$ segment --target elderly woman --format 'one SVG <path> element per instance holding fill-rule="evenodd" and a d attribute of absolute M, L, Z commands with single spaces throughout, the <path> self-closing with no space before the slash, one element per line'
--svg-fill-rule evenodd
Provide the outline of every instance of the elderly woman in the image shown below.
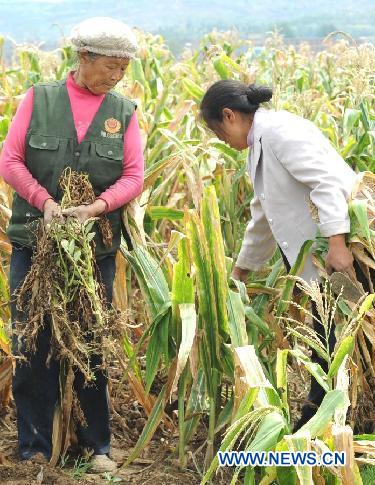
<path fill-rule="evenodd" d="M 121 240 L 121 208 L 142 192 L 144 164 L 139 128 L 133 102 L 112 90 L 123 77 L 131 59 L 136 53 L 136 40 L 131 30 L 122 22 L 105 17 L 88 19 L 73 29 L 71 41 L 78 52 L 79 62 L 78 68 L 62 81 L 37 84 L 29 89 L 14 118 L 4 145 L 0 162 L 0 174 L 15 190 L 11 220 L 7 232 L 13 248 L 10 267 L 10 287 L 12 295 L 30 270 L 34 241 L 26 223 L 43 217 L 46 225 L 54 218 L 64 219 L 64 215 L 73 213 L 83 222 L 87 219 L 105 213 L 111 222 L 114 243 L 108 248 L 98 242 L 96 246 L 96 259 L 109 301 L 112 301 L 112 289 L 115 272 L 115 256 Z M 38 339 L 37 350 L 28 363 L 17 362 L 13 383 L 13 392 L 17 409 L 19 449 L 21 459 L 43 460 L 51 458 L 53 414 L 59 394 L 59 364 L 55 361 L 47 362 L 51 334 L 47 324 Z M 88 426 L 78 426 L 77 436 L 81 446 L 93 450 L 92 470 L 96 472 L 114 471 L 117 465 L 109 458 L 110 434 L 106 373 L 97 371 L 95 386 L 84 386 L 84 378 L 77 373 L 74 386 Z M 96 195 L 95 203 L 69 209 L 63 212 L 59 204 L 62 195 L 58 186 L 59 177 L 66 167 L 88 173 Z M 15 302 L 11 301 L 12 321 L 16 318 Z"/>

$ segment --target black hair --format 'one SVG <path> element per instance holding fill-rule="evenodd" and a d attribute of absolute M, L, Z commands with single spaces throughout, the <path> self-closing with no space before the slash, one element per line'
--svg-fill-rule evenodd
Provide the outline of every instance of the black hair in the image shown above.
<path fill-rule="evenodd" d="M 264 86 L 258 86 L 254 84 L 248 85 L 236 80 L 231 80 L 227 79 L 216 82 L 208 89 L 204 96 L 200 106 L 200 116 L 209 127 L 223 121 L 223 109 L 226 108 L 246 114 L 255 113 L 261 104 L 270 100 L 273 93 L 271 88 Z"/>

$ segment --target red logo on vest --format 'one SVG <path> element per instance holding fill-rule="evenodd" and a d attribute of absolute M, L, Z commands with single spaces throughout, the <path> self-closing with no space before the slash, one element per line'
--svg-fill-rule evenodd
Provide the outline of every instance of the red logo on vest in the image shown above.
<path fill-rule="evenodd" d="M 105 121 L 104 126 L 107 133 L 109 133 L 114 134 L 119 132 L 121 128 L 121 122 L 113 118 L 110 118 Z"/>

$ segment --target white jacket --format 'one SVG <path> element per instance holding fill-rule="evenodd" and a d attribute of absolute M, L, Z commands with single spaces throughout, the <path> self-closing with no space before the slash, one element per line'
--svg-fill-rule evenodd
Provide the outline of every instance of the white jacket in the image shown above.
<path fill-rule="evenodd" d="M 322 236 L 327 237 L 338 234 L 349 233 L 350 227 L 347 203 L 357 176 L 330 144 L 328 140 L 312 122 L 286 111 L 271 111 L 260 109 L 255 114 L 253 135 L 254 139 L 249 155 L 249 171 L 254 189 L 254 197 L 250 205 L 252 218 L 247 227 L 236 265 L 242 268 L 254 270 L 260 269 L 273 255 L 277 243 L 281 248 L 291 265 L 295 262 L 302 245 L 306 240 L 315 239 L 318 227 Z M 319 278 L 310 256 L 306 262 L 302 276 L 306 281 Z M 319 216 L 319 224 L 312 219 L 310 200 L 316 206 Z"/>

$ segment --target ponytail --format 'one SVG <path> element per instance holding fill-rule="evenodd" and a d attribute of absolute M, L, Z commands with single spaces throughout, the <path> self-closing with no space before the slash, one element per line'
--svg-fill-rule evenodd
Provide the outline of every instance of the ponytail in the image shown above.
<path fill-rule="evenodd" d="M 262 103 L 269 101 L 272 97 L 272 89 L 265 86 L 256 86 L 254 83 L 249 86 L 239 81 L 233 80 L 221 80 L 212 85 L 205 94 L 201 103 L 200 112 L 202 118 L 208 126 L 223 121 L 223 109 L 226 108 L 246 114 L 255 113 Z"/>

